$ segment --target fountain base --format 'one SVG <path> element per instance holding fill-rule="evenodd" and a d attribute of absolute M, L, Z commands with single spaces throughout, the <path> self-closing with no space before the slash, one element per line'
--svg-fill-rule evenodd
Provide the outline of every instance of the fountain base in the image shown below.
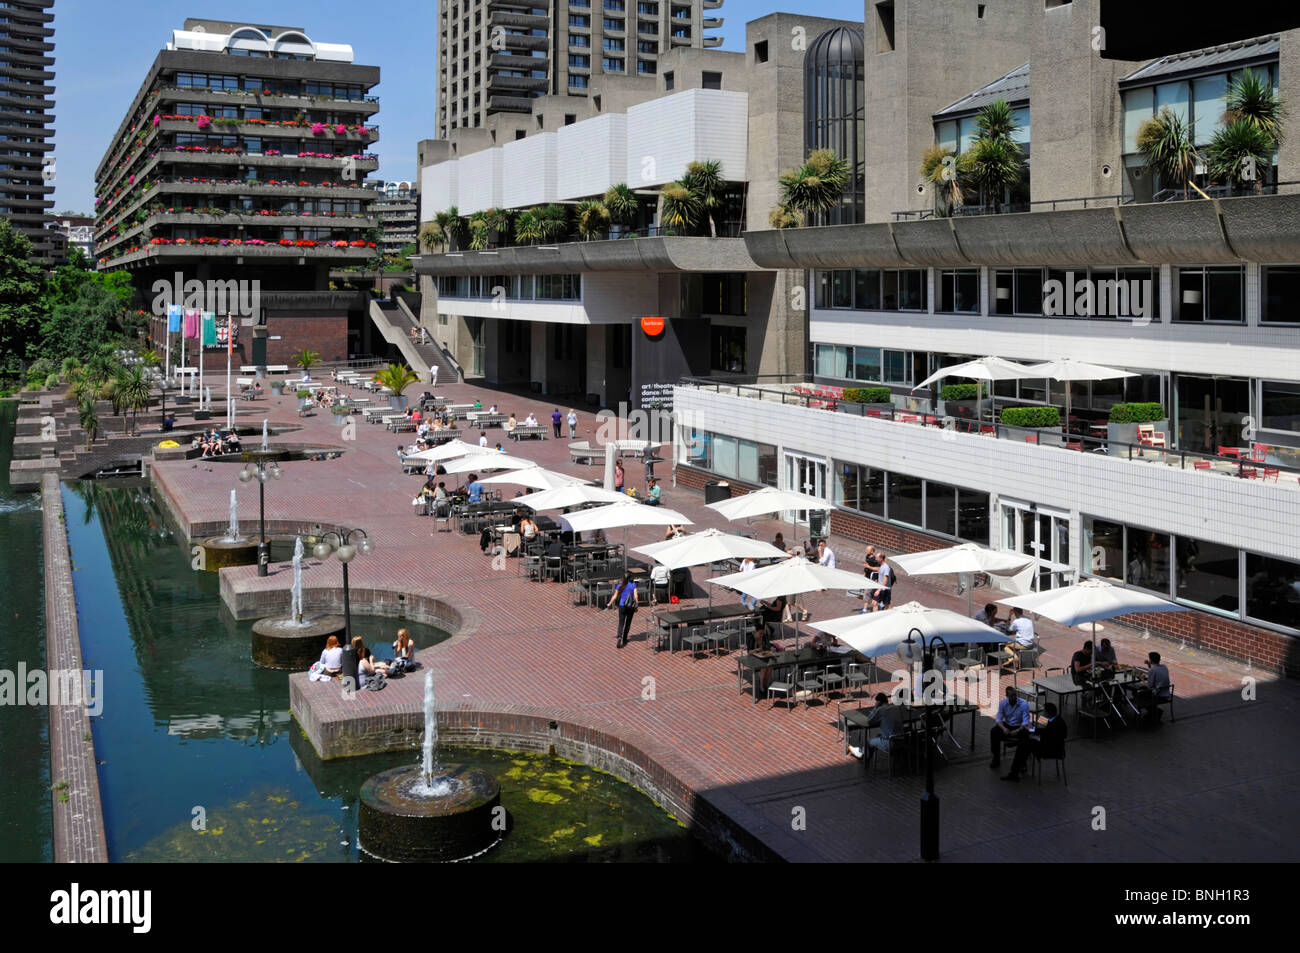
<path fill-rule="evenodd" d="M 262 667 L 277 670 L 304 671 L 320 658 L 330 635 L 338 636 L 341 645 L 344 639 L 345 621 L 341 615 L 304 615 L 302 625 L 297 625 L 289 615 L 263 618 L 254 623 L 251 641 L 251 652 L 254 663 Z"/>
<path fill-rule="evenodd" d="M 434 779 L 435 794 L 425 795 L 421 766 L 409 765 L 382 772 L 367 779 L 359 793 L 358 846 L 368 856 L 392 862 L 446 862 L 467 859 L 490 849 L 503 835 L 507 826 L 498 783 L 490 774 L 461 765 L 445 765 Z"/>
<path fill-rule="evenodd" d="M 211 537 L 198 541 L 204 552 L 203 569 L 215 572 L 228 567 L 254 565 L 258 562 L 258 540 L 247 537 L 233 540 L 223 537 Z"/>

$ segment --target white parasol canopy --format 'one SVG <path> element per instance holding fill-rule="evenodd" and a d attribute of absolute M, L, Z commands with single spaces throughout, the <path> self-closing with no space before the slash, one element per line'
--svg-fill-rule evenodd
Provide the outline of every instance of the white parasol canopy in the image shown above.
<path fill-rule="evenodd" d="M 608 529 L 632 526 L 692 525 L 692 521 L 679 512 L 663 506 L 647 506 L 628 497 L 623 501 L 568 514 L 566 518 L 575 532 L 585 532 L 600 529 Z"/>
<path fill-rule="evenodd" d="M 786 553 L 771 544 L 741 536 L 725 533 L 713 527 L 704 531 L 634 548 L 634 552 L 650 556 L 669 569 L 675 569 L 717 562 L 735 558 L 742 559 L 747 558 L 762 559 L 767 558 L 786 559 Z"/>
<path fill-rule="evenodd" d="M 445 464 L 446 473 L 464 473 L 491 470 L 516 470 L 535 465 L 530 460 L 496 452 L 480 452 L 456 458 Z"/>
<path fill-rule="evenodd" d="M 794 491 L 765 487 L 747 494 L 709 504 L 709 508 L 714 509 L 729 520 L 734 520 L 764 515 L 787 510 L 830 510 L 833 506 L 827 500 Z"/>
<path fill-rule="evenodd" d="M 506 484 L 523 486 L 538 490 L 549 490 L 562 487 L 589 483 L 591 481 L 545 469 L 539 466 L 533 466 L 484 478 L 480 482 L 487 484 Z"/>
<path fill-rule="evenodd" d="M 1066 429 L 1068 433 L 1071 404 L 1071 393 L 1068 383 L 1075 381 L 1095 381 L 1137 376 L 1135 373 L 1100 365 L 1064 358 L 1030 366 L 1036 375 L 1066 382 L 1065 394 L 1066 412 Z"/>
<path fill-rule="evenodd" d="M 912 388 L 913 392 L 937 380 L 952 376 L 984 381 L 1042 378 L 1042 373 L 1031 373 L 1027 366 L 996 357 L 990 356 L 942 368 Z M 996 398 L 990 391 L 991 404 L 995 404 Z M 982 408 L 979 412 L 982 418 Z"/>
<path fill-rule="evenodd" d="M 1134 612 L 1161 612 L 1190 611 L 1184 607 L 1154 595 L 1114 585 L 1101 579 L 1089 579 L 1067 587 L 1001 599 L 1000 603 L 1030 611 L 1068 626 L 1098 621 Z"/>
<path fill-rule="evenodd" d="M 407 456 L 406 460 L 442 461 L 468 455 L 481 453 L 482 449 L 476 445 L 472 445 L 456 438 L 438 446 Z"/>
<path fill-rule="evenodd" d="M 857 614 L 809 624 L 814 628 L 836 637 L 870 658 L 893 653 L 911 630 L 916 629 L 926 636 L 939 636 L 949 643 L 1005 642 L 1010 639 L 1005 633 L 951 610 L 927 607 L 917 602 L 910 602 L 901 606 L 867 614 Z"/>
<path fill-rule="evenodd" d="M 571 484 L 515 498 L 513 502 L 539 511 L 580 506 L 592 503 L 620 503 L 629 499 L 626 495 L 599 487 L 582 484 Z"/>
<path fill-rule="evenodd" d="M 971 542 L 947 548 L 892 557 L 892 562 L 910 575 L 970 574 L 985 573 L 1000 578 L 1002 587 L 1014 593 L 1022 594 L 1030 591 L 1037 564 L 1036 558 L 1016 553 L 991 550 Z M 973 603 L 973 587 L 969 578 L 965 582 L 968 598 L 968 615 Z"/>

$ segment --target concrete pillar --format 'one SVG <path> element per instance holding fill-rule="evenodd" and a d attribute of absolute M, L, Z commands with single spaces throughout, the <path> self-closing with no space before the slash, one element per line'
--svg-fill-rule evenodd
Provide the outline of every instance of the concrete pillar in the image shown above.
<path fill-rule="evenodd" d="M 587 335 L 586 364 L 587 392 L 597 394 L 602 405 L 606 402 L 606 350 L 607 334 L 605 325 L 588 325 L 586 329 Z"/>
<path fill-rule="evenodd" d="M 543 393 L 549 393 L 548 366 L 550 351 L 550 335 L 551 325 L 544 322 L 533 322 L 530 326 L 531 341 L 529 382 L 537 382 L 541 384 Z"/>

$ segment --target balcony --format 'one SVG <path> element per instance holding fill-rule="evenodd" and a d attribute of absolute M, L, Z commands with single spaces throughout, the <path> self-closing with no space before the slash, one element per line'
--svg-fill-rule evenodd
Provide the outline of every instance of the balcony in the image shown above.
<path fill-rule="evenodd" d="M 246 260 L 255 260 L 304 265 L 310 262 L 346 261 L 363 262 L 375 258 L 376 248 L 334 248 L 322 243 L 314 247 L 281 246 L 277 244 L 251 245 L 187 244 L 181 245 L 147 245 L 111 258 L 104 262 L 105 267 L 113 268 L 177 262 L 196 262 L 207 258 L 234 259 L 236 264 L 244 264 Z"/>
<path fill-rule="evenodd" d="M 495 53 L 490 57 L 489 66 L 496 69 L 513 70 L 524 70 L 547 69 L 549 65 L 549 59 L 545 57 L 531 57 L 499 53 Z"/>
<path fill-rule="evenodd" d="M 380 107 L 377 97 L 369 96 L 362 99 L 351 99 L 299 94 L 275 93 L 264 93 L 260 91 L 216 91 L 200 88 L 168 85 L 159 87 L 157 102 L 188 102 L 270 107 L 283 107 L 296 109 L 317 108 L 324 104 L 333 111 L 346 111 L 368 116 L 378 112 Z M 166 114 L 170 110 L 160 107 L 158 111 Z"/>
<path fill-rule="evenodd" d="M 719 47 L 722 44 L 723 38 L 716 36 L 705 36 L 702 41 L 702 46 L 707 49 Z"/>
<path fill-rule="evenodd" d="M 720 17 L 707 17 L 702 20 L 702 27 L 705 29 L 721 29 L 724 23 L 724 18 Z"/>
<path fill-rule="evenodd" d="M 416 269 L 419 273 L 437 276 L 450 275 L 535 274 L 608 271 L 700 272 L 734 272 L 755 270 L 756 266 L 748 254 L 741 239 L 667 236 L 637 237 L 588 241 L 568 241 L 548 246 L 519 246 L 491 249 L 488 253 L 469 251 L 421 255 Z"/>
<path fill-rule="evenodd" d="M 724 3 L 724 0 L 702 0 L 702 9 L 718 9 L 722 7 Z"/>
<path fill-rule="evenodd" d="M 531 111 L 534 101 L 531 97 L 520 97 L 505 95 L 491 95 L 489 99 L 488 108 L 489 112 L 514 112 L 527 113 Z"/>
<path fill-rule="evenodd" d="M 491 74 L 488 81 L 488 92 L 522 92 L 545 91 L 549 80 L 542 77 L 520 77 Z"/>
<path fill-rule="evenodd" d="M 544 36 L 532 36 L 509 33 L 500 36 L 500 43 L 508 50 L 547 51 L 549 47 L 549 38 Z"/>
<path fill-rule="evenodd" d="M 549 18 L 545 16 L 536 16 L 517 12 L 503 11 L 492 11 L 489 18 L 489 24 L 494 27 L 515 28 L 529 30 L 537 29 L 542 30 L 549 30 Z"/>

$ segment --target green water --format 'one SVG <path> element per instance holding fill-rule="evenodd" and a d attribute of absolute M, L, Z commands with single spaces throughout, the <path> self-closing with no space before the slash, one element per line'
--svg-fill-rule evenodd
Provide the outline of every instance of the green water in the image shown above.
<path fill-rule="evenodd" d="M 4 581 L 4 598 L 0 602 L 0 668 L 15 673 L 20 662 L 29 670 L 45 668 L 44 599 L 41 516 L 38 494 L 13 494 L 8 477 L 17 401 L 0 400 L 0 576 Z M 52 859 L 52 826 L 47 713 L 44 708 L 0 705 L 0 862 L 34 862 Z"/>
<path fill-rule="evenodd" d="M 92 721 L 111 859 L 131 861 L 356 861 L 357 794 L 365 778 L 389 767 L 418 760 L 416 751 L 322 764 L 289 716 L 287 675 L 253 666 L 249 651 L 251 623 L 233 621 L 219 600 L 217 575 L 193 571 L 182 540 L 174 537 L 147 488 L 116 488 L 85 481 L 65 485 L 64 494 L 85 665 L 104 672 L 103 713 Z M 584 767 L 545 758 L 491 752 L 448 750 L 441 759 L 479 766 L 497 775 L 516 829 L 484 861 L 574 860 L 585 861 L 696 860 L 702 856 L 689 834 L 633 788 Z M 353 631 L 375 645 L 391 642 L 399 625 L 406 625 L 419 647 L 430 645 L 446 635 L 415 623 L 353 617 Z"/>

